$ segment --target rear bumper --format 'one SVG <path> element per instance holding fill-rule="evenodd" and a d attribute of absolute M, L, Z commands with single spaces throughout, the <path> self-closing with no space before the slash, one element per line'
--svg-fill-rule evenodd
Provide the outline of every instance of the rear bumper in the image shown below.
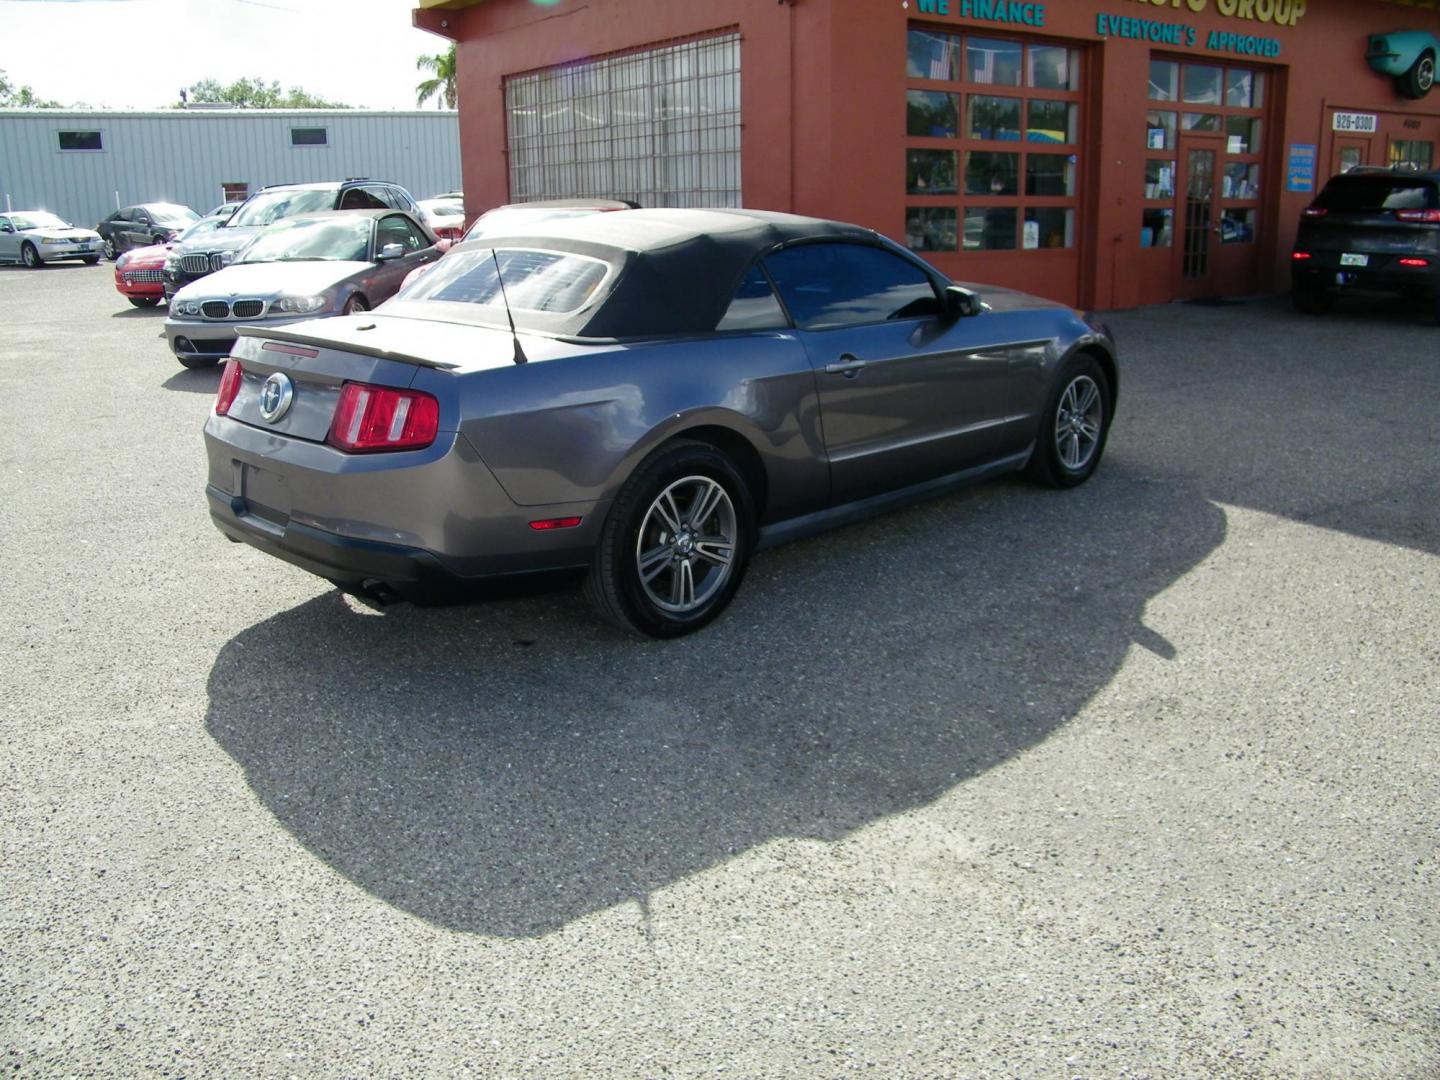
<path fill-rule="evenodd" d="M 213 414 L 204 428 L 210 475 L 206 491 L 212 521 L 223 534 L 341 585 L 426 585 L 586 567 L 609 502 L 521 508 L 511 501 L 464 437 L 450 432 L 424 451 L 349 456 L 327 445 L 297 440 Z M 528 524 L 534 519 L 580 516 L 582 525 L 574 529 L 537 531 Z"/>
<path fill-rule="evenodd" d="M 1338 257 L 1324 258 L 1317 257 L 1300 266 L 1292 263 L 1292 283 L 1295 287 L 1324 290 L 1348 290 L 1385 292 L 1421 296 L 1440 296 L 1440 260 L 1434 261 L 1429 267 L 1376 269 L 1339 266 Z"/>

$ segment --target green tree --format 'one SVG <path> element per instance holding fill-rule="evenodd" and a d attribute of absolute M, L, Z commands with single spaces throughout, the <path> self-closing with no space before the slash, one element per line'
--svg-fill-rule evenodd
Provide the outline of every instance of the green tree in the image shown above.
<path fill-rule="evenodd" d="M 313 95 L 296 86 L 284 92 L 277 81 L 267 83 L 262 79 L 242 78 L 224 85 L 213 79 L 200 80 L 181 91 L 181 99 L 174 107 L 182 108 L 189 104 L 222 104 L 237 108 L 336 109 L 350 106 Z"/>
<path fill-rule="evenodd" d="M 438 95 L 437 107 L 456 108 L 457 97 L 456 78 L 456 47 L 453 42 L 446 52 L 438 55 L 418 57 L 416 65 L 417 70 L 432 72 L 434 77 L 423 81 L 417 87 L 417 105 L 424 105 L 429 98 Z"/>
<path fill-rule="evenodd" d="M 63 108 L 59 102 L 38 97 L 30 86 L 15 86 L 6 75 L 4 71 L 0 69 L 0 108 Z"/>

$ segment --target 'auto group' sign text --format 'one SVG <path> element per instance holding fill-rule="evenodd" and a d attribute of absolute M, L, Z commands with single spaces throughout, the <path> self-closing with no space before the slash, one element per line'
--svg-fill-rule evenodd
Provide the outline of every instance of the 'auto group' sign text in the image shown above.
<path fill-rule="evenodd" d="M 1306 12 L 1307 6 L 1306 0 L 1214 0 L 1214 8 L 1220 15 L 1286 26 L 1295 26 Z M 1193 13 L 1204 12 L 1210 5 L 1212 0 L 1136 0 L 1136 2 L 1157 7 L 1184 8 Z"/>

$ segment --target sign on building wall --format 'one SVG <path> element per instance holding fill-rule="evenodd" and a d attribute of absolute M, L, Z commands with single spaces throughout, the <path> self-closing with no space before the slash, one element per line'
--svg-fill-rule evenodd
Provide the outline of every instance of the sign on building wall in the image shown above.
<path fill-rule="evenodd" d="M 1355 134 L 1372 134 L 1378 130 L 1378 116 L 1374 114 L 1343 112 L 1334 112 L 1332 122 L 1332 131 Z"/>
<path fill-rule="evenodd" d="M 1317 147 L 1313 144 L 1291 144 L 1288 149 L 1287 168 L 1287 190 L 1291 192 L 1314 192 L 1317 155 Z"/>

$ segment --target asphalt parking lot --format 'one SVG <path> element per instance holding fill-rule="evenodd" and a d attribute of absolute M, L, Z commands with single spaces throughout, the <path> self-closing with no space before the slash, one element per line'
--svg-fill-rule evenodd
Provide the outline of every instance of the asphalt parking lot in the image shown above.
<path fill-rule="evenodd" d="M 592 620 L 580 596 L 561 591 L 447 608 L 364 608 L 299 570 L 222 539 L 206 518 L 200 431 L 219 373 L 182 371 L 159 337 L 163 313 L 129 308 L 104 265 L 0 270 L 0 526 L 4 555 L 0 682 L 0 1071 L 21 1076 L 581 1076 L 905 1077 L 1434 1076 L 1440 1073 L 1440 705 L 1440 328 L 1408 311 L 1300 318 L 1281 300 L 1159 307 L 1111 316 L 1123 358 L 1118 420 L 1100 473 L 1069 494 L 1005 481 L 759 555 L 731 611 L 706 632 L 669 644 L 627 639 Z"/>

